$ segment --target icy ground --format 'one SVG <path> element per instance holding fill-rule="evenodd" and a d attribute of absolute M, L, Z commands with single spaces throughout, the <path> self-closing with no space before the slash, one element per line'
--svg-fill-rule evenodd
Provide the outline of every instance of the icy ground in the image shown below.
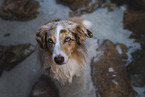
<path fill-rule="evenodd" d="M 123 18 L 124 10 L 120 8 L 113 8 L 113 11 L 109 12 L 107 8 L 101 8 L 92 13 L 83 15 L 84 18 L 92 23 L 92 27 L 89 30 L 93 32 L 94 36 L 92 39 L 87 39 L 86 46 L 87 47 L 90 59 L 97 54 L 96 49 L 105 39 L 109 39 L 115 43 L 122 43 L 130 47 L 129 54 L 136 49 L 140 49 L 140 45 L 138 43 L 134 43 L 134 40 L 127 38 L 130 36 L 131 32 L 123 29 Z M 35 45 L 36 43 L 34 36 L 35 32 L 44 24 L 49 21 L 51 21 L 55 19 L 68 19 L 69 17 L 69 8 L 62 5 L 55 4 L 55 0 L 39 0 L 41 5 L 41 8 L 39 9 L 40 13 L 36 19 L 29 21 L 25 22 L 15 21 L 10 21 L 2 20 L 0 17 L 0 44 L 3 45 L 11 45 L 27 43 L 31 43 Z M 25 60 L 14 68 L 14 69 L 9 72 L 4 72 L 0 78 L 0 97 L 28 97 L 30 91 L 33 85 L 37 80 L 41 74 L 42 72 L 40 68 L 40 65 L 37 60 L 37 51 L 36 51 Z M 92 86 L 90 74 L 90 69 L 89 65 L 85 68 L 84 75 L 78 79 L 74 79 L 74 82 L 72 86 L 71 85 L 65 86 L 61 92 L 61 97 L 95 97 L 94 87 Z M 3 36 L 8 33 L 10 33 L 10 37 L 5 37 Z M 2 4 L 3 0 L 0 0 L 0 4 Z M 131 58 L 130 56 L 129 60 L 129 62 Z M 69 92 L 68 90 L 69 87 Z"/>

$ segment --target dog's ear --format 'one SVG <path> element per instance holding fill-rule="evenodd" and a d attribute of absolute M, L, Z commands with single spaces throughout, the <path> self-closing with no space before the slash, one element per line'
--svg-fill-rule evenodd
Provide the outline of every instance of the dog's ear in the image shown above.
<path fill-rule="evenodd" d="M 77 26 L 76 28 L 75 37 L 78 44 L 80 44 L 84 43 L 84 42 L 86 38 L 86 37 L 91 38 L 93 37 L 92 31 L 91 33 L 88 29 L 84 28 L 86 27 Z"/>
<path fill-rule="evenodd" d="M 43 30 L 42 29 L 44 28 L 39 29 L 39 30 L 36 34 L 35 38 L 37 42 L 42 49 L 47 48 L 47 44 L 46 46 L 47 40 L 47 33 Z"/>
<path fill-rule="evenodd" d="M 91 32 L 87 29 L 83 27 L 77 26 L 76 29 L 78 32 L 78 33 L 83 34 L 89 38 L 92 38 L 93 36 L 92 32 Z"/>

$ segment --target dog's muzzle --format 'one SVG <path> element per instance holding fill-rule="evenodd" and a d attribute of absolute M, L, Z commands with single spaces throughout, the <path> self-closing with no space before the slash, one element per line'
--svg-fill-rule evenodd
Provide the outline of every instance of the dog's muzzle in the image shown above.
<path fill-rule="evenodd" d="M 58 65 L 62 65 L 64 62 L 64 57 L 59 55 L 59 56 L 54 57 L 55 64 L 56 62 Z"/>

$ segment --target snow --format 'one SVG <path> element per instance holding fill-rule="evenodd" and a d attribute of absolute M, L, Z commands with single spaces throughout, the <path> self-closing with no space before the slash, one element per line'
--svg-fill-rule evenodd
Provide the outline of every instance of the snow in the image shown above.
<path fill-rule="evenodd" d="M 116 85 L 118 85 L 118 82 L 114 80 L 111 81 Z"/>
<path fill-rule="evenodd" d="M 127 5 L 123 5 L 119 7 L 124 11 L 128 10 L 127 9 Z"/>
<path fill-rule="evenodd" d="M 94 59 L 93 61 L 95 62 L 99 61 L 102 55 L 103 55 L 103 51 L 99 51 L 95 54 L 97 55 Z"/>
<path fill-rule="evenodd" d="M 84 20 L 83 21 L 83 25 L 84 23 L 85 27 L 89 29 L 89 27 L 90 29 L 92 25 L 90 21 Z"/>
<path fill-rule="evenodd" d="M 111 75 L 114 77 L 116 77 L 116 75 Z"/>
<path fill-rule="evenodd" d="M 145 97 L 145 87 L 134 87 L 133 86 L 134 90 L 136 90 L 139 95 L 139 97 Z"/>
<path fill-rule="evenodd" d="M 123 54 L 122 50 L 118 44 L 116 47 L 116 48 L 120 55 Z"/>
<path fill-rule="evenodd" d="M 114 70 L 111 66 L 110 68 L 108 68 L 109 73 L 110 72 L 114 72 Z"/>
<path fill-rule="evenodd" d="M 45 93 L 45 91 L 35 90 L 33 93 L 34 97 L 35 96 L 41 95 Z"/>

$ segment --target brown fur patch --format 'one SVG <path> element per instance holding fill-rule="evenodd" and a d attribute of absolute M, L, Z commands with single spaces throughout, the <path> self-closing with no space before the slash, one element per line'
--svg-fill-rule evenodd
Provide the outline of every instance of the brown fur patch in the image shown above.
<path fill-rule="evenodd" d="M 82 22 L 83 20 L 83 18 L 81 17 L 73 17 L 69 19 L 71 21 L 76 23 L 80 26 L 84 26 Z"/>

